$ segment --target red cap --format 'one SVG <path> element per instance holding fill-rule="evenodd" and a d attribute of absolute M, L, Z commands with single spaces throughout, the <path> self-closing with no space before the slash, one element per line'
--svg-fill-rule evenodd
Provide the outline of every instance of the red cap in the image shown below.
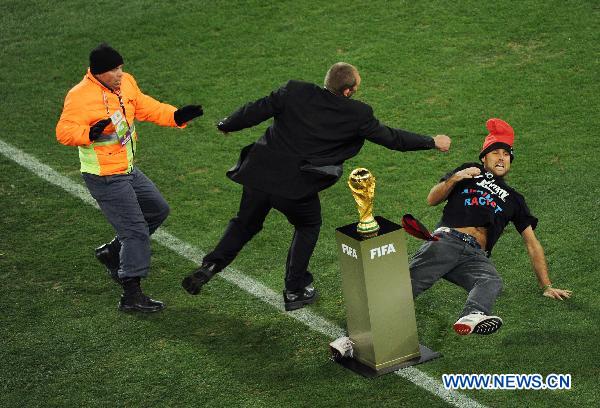
<path fill-rule="evenodd" d="M 514 142 L 514 130 L 509 124 L 502 120 L 497 118 L 491 118 L 486 123 L 486 127 L 490 133 L 485 138 L 479 158 L 481 159 L 489 152 L 498 148 L 504 148 L 510 153 L 511 159 L 511 163 L 514 158 L 512 147 Z"/>

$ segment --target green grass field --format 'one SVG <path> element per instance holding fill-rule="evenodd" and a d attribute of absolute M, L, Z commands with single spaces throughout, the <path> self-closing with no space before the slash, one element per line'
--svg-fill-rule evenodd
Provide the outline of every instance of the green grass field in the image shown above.
<path fill-rule="evenodd" d="M 84 76 L 90 49 L 107 40 L 124 55 L 126 70 L 135 76 L 143 92 L 175 105 L 202 103 L 206 114 L 183 131 L 139 123 L 138 166 L 157 184 L 173 210 L 163 229 L 202 251 L 210 250 L 237 209 L 241 188 L 223 175 L 237 159 L 240 148 L 257 138 L 268 124 L 223 137 L 213 124 L 245 102 L 263 96 L 291 78 L 321 83 L 328 66 L 342 60 L 358 66 L 364 82 L 356 97 L 372 105 L 379 119 L 392 126 L 427 134 L 447 133 L 454 139 L 451 153 L 422 152 L 398 153 L 371 144 L 347 164 L 344 178 L 354 166 L 368 167 L 378 178 L 375 213 L 396 221 L 408 211 L 431 227 L 438 221 L 442 207 L 427 207 L 425 195 L 441 175 L 465 161 L 475 160 L 486 132 L 485 121 L 491 117 L 502 117 L 514 126 L 516 158 L 508 182 L 524 194 L 533 213 L 541 220 L 536 234 L 545 248 L 554 284 L 574 291 L 573 299 L 561 303 L 542 297 L 519 235 L 510 226 L 495 248 L 493 258 L 506 285 L 495 310 L 506 323 L 496 335 L 459 337 L 450 329 L 466 298 L 462 290 L 442 281 L 416 301 L 420 341 L 444 356 L 418 368 L 439 383 L 443 373 L 571 373 L 571 391 L 464 391 L 465 402 L 444 399 L 394 373 L 369 381 L 327 360 L 330 338 L 223 279 L 215 279 L 195 298 L 181 290 L 180 281 L 196 264 L 154 241 L 152 272 L 145 291 L 169 305 L 163 313 L 149 316 L 125 315 L 115 309 L 120 292 L 93 257 L 93 249 L 114 233 L 98 210 L 0 154 L 0 361 L 0 406 L 86 406 L 337 407 L 468 406 L 475 403 L 496 407 L 596 406 L 599 398 L 600 312 L 597 230 L 599 223 L 598 138 L 600 9 L 596 1 L 394 2 L 295 1 L 61 2 L 0 0 L 0 140 L 22 150 L 81 186 L 77 149 L 58 144 L 54 131 L 66 92 Z M 356 208 L 345 183 L 341 182 L 321 194 L 324 225 L 311 265 L 322 299 L 309 310 L 340 328 L 346 324 L 334 233 L 336 227 L 356 221 Z M 283 270 L 292 229 L 281 214 L 273 212 L 259 234 L 231 266 L 279 294 L 283 287 Z M 411 238 L 409 253 L 420 244 Z"/>

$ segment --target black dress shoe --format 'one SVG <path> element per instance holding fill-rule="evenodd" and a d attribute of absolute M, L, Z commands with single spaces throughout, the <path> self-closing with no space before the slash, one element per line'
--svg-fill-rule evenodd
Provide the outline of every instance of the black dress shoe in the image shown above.
<path fill-rule="evenodd" d="M 318 291 L 311 285 L 307 285 L 303 290 L 299 291 L 292 291 L 284 290 L 283 294 L 284 296 L 284 305 L 286 311 L 290 311 L 302 308 L 306 305 L 314 303 L 318 300 L 319 296 Z"/>
<path fill-rule="evenodd" d="M 122 286 L 122 282 L 118 275 L 118 271 L 120 264 L 120 259 L 119 252 L 114 250 L 114 247 L 109 243 L 96 248 L 95 252 L 95 256 L 106 268 L 108 274 L 110 278 L 118 284 Z"/>
<path fill-rule="evenodd" d="M 150 313 L 157 312 L 163 310 L 166 306 L 164 303 L 150 298 L 141 292 L 130 294 L 123 294 L 118 305 L 119 310 L 126 312 L 132 312 L 136 311 L 139 312 Z"/>
<path fill-rule="evenodd" d="M 182 287 L 189 293 L 193 295 L 197 295 L 200 291 L 203 285 L 207 283 L 214 275 L 220 271 L 217 269 L 217 265 L 213 263 L 203 263 L 201 267 L 193 271 L 193 273 L 182 280 Z"/>

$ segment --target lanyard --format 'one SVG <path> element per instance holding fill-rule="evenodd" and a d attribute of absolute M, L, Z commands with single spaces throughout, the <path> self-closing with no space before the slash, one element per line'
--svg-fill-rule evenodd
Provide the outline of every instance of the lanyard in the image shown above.
<path fill-rule="evenodd" d="M 128 126 L 129 126 L 129 124 L 127 120 L 125 107 L 123 103 L 121 95 L 120 90 L 116 91 L 112 91 L 118 98 L 118 99 L 121 109 L 123 113 L 124 119 Z M 107 116 L 111 117 L 108 102 L 108 97 L 105 91 L 103 90 L 102 89 L 103 102 L 106 110 Z M 135 157 L 135 152 L 133 142 L 131 145 L 131 149 L 133 157 Z"/>
<path fill-rule="evenodd" d="M 113 92 L 118 98 L 118 100 L 122 111 L 125 117 L 125 120 L 127 120 L 126 115 L 125 107 L 123 103 L 120 91 L 115 91 Z M 103 101 L 106 111 L 107 115 L 110 116 L 110 113 L 108 103 L 108 99 L 107 95 L 103 89 L 102 91 Z"/>

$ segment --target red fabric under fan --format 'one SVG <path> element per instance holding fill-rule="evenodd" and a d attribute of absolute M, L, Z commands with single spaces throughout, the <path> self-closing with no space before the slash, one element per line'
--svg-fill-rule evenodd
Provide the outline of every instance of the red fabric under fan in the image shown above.
<path fill-rule="evenodd" d="M 410 214 L 405 214 L 402 218 L 401 224 L 407 233 L 419 239 L 430 241 L 437 241 L 439 238 L 436 236 L 432 236 L 426 227 L 419 221 Z"/>

